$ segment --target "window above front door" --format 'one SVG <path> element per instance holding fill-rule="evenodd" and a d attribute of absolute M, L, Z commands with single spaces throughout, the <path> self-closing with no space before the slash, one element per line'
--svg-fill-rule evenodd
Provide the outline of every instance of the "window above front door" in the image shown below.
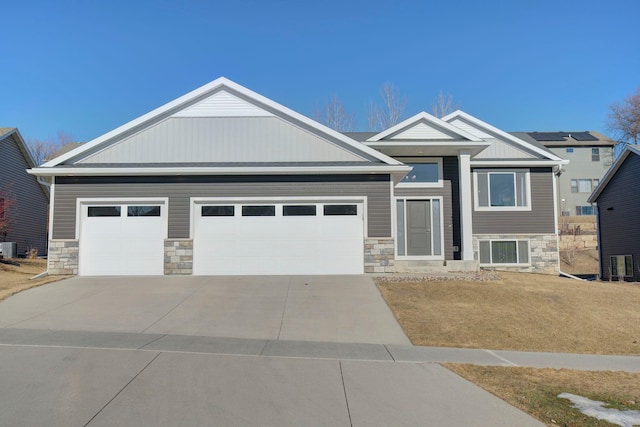
<path fill-rule="evenodd" d="M 398 158 L 400 161 L 413 168 L 398 184 L 399 187 L 443 187 L 443 181 L 442 158 L 435 158 L 417 157 L 415 158 Z"/>

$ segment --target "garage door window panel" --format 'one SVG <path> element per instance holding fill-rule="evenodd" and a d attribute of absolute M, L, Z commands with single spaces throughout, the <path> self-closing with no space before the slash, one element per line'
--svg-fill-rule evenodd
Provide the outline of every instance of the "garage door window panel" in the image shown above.
<path fill-rule="evenodd" d="M 316 216 L 316 205 L 283 205 L 283 216 Z"/>
<path fill-rule="evenodd" d="M 357 205 L 353 205 L 349 204 L 350 205 L 324 205 L 324 216 L 357 216 Z"/>
<path fill-rule="evenodd" d="M 127 206 L 127 217 L 159 217 L 161 214 L 161 206 Z"/>
<path fill-rule="evenodd" d="M 248 217 L 249 216 L 275 216 L 275 205 L 247 205 L 242 207 L 242 216 Z"/>
<path fill-rule="evenodd" d="M 215 205 L 213 206 L 202 206 L 201 211 L 201 216 L 206 217 L 233 217 L 235 214 L 235 207 L 231 205 Z"/>
<path fill-rule="evenodd" d="M 121 217 L 121 206 L 88 206 L 87 217 Z"/>

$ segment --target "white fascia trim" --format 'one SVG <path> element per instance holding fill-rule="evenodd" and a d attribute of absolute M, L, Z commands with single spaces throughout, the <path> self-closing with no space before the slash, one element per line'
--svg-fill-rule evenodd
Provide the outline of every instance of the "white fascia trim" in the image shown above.
<path fill-rule="evenodd" d="M 363 144 L 369 147 L 382 149 L 392 147 L 412 147 L 419 148 L 423 147 L 427 148 L 432 147 L 443 147 L 457 149 L 462 149 L 485 148 L 492 144 L 489 142 L 483 141 L 455 142 L 443 140 L 441 141 L 393 141 L 371 142 L 364 142 Z"/>
<path fill-rule="evenodd" d="M 228 88 L 293 118 L 352 147 L 357 151 L 361 151 L 393 166 L 401 163 L 377 151 L 365 146 L 354 140 L 309 118 L 223 77 L 219 78 L 151 111 L 113 130 L 94 139 L 71 151 L 43 164 L 45 167 L 55 166 L 121 134 L 135 127 L 145 123 L 168 111 L 179 107 L 198 97 L 223 87 Z"/>
<path fill-rule="evenodd" d="M 557 162 L 564 160 L 554 154 L 541 149 L 526 141 L 520 139 L 473 116 L 460 110 L 458 110 L 443 117 L 442 121 L 449 122 L 457 118 L 462 118 L 484 129 L 497 134 L 503 138 L 520 145 L 530 150 L 542 155 L 547 158 Z"/>
<path fill-rule="evenodd" d="M 342 166 L 310 167 L 306 166 L 284 167 L 194 167 L 190 168 L 178 167 L 153 167 L 147 168 L 143 167 L 129 168 L 78 168 L 74 167 L 70 168 L 59 167 L 53 168 L 45 167 L 28 170 L 29 174 L 41 176 L 104 176 L 125 175 L 129 176 L 136 175 L 241 175 L 262 174 L 267 175 L 290 174 L 338 174 L 379 173 L 392 174 L 396 173 L 404 175 L 413 169 L 400 163 L 396 166 L 391 165 L 375 167 L 367 166 L 360 167 Z"/>
<path fill-rule="evenodd" d="M 408 127 L 412 124 L 424 120 L 438 127 L 442 128 L 462 137 L 463 138 L 468 140 L 481 142 L 481 139 L 438 118 L 423 111 L 399 123 L 394 126 L 375 135 L 368 139 L 367 142 L 372 142 L 379 141 L 396 132 Z"/>
<path fill-rule="evenodd" d="M 552 160 L 471 160 L 471 166 L 479 166 L 483 167 L 487 166 L 494 167 L 501 167 L 524 166 L 534 167 L 541 166 L 553 166 L 564 165 L 569 164 L 567 160 L 556 161 Z"/>

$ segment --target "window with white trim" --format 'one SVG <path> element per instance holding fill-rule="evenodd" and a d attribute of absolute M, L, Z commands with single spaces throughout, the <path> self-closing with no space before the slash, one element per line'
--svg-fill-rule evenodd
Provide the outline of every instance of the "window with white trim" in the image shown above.
<path fill-rule="evenodd" d="M 592 148 L 592 161 L 597 162 L 601 161 L 600 160 L 600 155 L 599 148 Z"/>
<path fill-rule="evenodd" d="M 481 265 L 526 265 L 530 264 L 530 247 L 529 240 L 479 240 L 479 259 Z"/>
<path fill-rule="evenodd" d="M 599 179 L 571 179 L 571 193 L 591 193 L 595 187 L 599 184 Z"/>
<path fill-rule="evenodd" d="M 611 276 L 624 277 L 628 277 L 633 276 L 633 259 L 632 255 L 616 255 L 610 257 L 611 272 Z"/>
<path fill-rule="evenodd" d="M 398 185 L 405 186 L 434 187 L 439 187 L 443 185 L 443 181 L 442 158 L 427 158 L 416 157 L 412 158 L 398 158 L 400 161 L 413 168 L 408 174 L 404 176 Z"/>
<path fill-rule="evenodd" d="M 528 170 L 474 170 L 474 177 L 477 196 L 475 200 L 476 210 L 530 210 L 530 179 Z"/>

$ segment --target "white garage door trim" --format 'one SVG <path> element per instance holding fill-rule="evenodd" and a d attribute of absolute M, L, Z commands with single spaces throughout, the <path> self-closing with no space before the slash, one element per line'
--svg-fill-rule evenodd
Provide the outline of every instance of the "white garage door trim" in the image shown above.
<path fill-rule="evenodd" d="M 79 275 L 162 275 L 164 270 L 164 241 L 167 237 L 168 223 L 168 198 L 78 198 L 76 204 L 76 237 L 79 243 L 79 258 L 78 263 Z M 107 207 L 109 206 L 119 207 L 120 213 L 116 216 L 89 216 L 89 209 L 95 207 Z M 141 215 L 140 210 L 129 212 L 129 207 L 160 206 L 159 214 L 148 215 L 149 211 Z M 100 225 L 95 228 L 90 225 Z"/>
<path fill-rule="evenodd" d="M 191 237 L 194 243 L 193 275 L 230 274 L 362 274 L 364 270 L 364 239 L 367 234 L 367 197 L 336 196 L 332 197 L 191 198 Z M 234 217 L 219 217 L 212 223 L 213 218 L 204 220 L 209 222 L 208 228 L 197 229 L 199 225 L 205 228 L 201 211 L 204 205 L 234 206 Z M 346 204 L 357 205 L 357 215 L 323 215 L 323 205 L 342 205 Z M 285 205 L 315 205 L 316 213 L 309 216 L 284 216 L 283 211 Z M 268 217 L 242 215 L 242 206 L 275 205 L 275 213 Z M 289 235 L 290 225 L 301 227 Z M 247 244 L 241 248 L 235 242 Z M 216 244 L 220 232 L 220 245 Z M 257 236 L 252 240 L 252 231 Z M 330 235 L 335 231 L 335 236 Z"/>

